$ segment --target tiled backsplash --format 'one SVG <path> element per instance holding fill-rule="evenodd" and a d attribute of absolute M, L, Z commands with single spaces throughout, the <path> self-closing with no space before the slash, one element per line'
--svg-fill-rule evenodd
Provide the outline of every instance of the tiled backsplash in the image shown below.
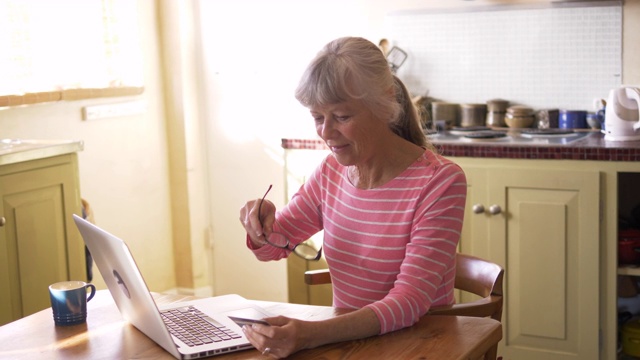
<path fill-rule="evenodd" d="M 391 43 L 405 50 L 409 56 L 397 73 L 414 95 L 428 95 L 433 98 L 456 103 L 483 103 L 490 99 L 500 98 L 537 108 L 558 108 L 592 110 L 594 98 L 606 98 L 609 90 L 621 85 L 622 7 L 619 1 L 607 2 L 595 2 L 589 5 L 558 7 L 548 6 L 509 6 L 478 8 L 467 11 L 430 10 L 389 14 L 385 20 L 386 33 Z"/>

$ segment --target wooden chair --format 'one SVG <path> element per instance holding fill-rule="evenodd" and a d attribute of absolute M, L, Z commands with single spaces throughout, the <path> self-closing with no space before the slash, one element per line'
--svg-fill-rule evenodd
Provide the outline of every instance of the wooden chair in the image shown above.
<path fill-rule="evenodd" d="M 496 264 L 473 256 L 456 253 L 456 267 L 455 288 L 479 296 L 477 300 L 445 306 L 432 307 L 427 313 L 434 315 L 453 315 L 479 317 L 490 317 L 495 320 L 501 321 L 503 302 L 503 285 L 504 269 Z M 305 284 L 310 285 L 327 284 L 332 282 L 328 269 L 305 271 Z M 485 359 L 497 359 L 497 344 L 485 354 Z"/>

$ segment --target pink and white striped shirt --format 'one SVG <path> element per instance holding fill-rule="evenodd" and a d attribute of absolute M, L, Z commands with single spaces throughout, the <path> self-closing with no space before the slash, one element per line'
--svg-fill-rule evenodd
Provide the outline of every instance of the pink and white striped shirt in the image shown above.
<path fill-rule="evenodd" d="M 393 180 L 375 189 L 356 189 L 348 180 L 346 167 L 339 164 L 332 155 L 327 156 L 310 178 L 294 196 L 287 206 L 277 213 L 273 229 L 288 236 L 292 244 L 297 244 L 319 231 L 324 230 L 323 249 L 332 277 L 334 307 L 359 308 L 368 307 L 376 313 L 381 325 L 381 334 L 413 325 L 433 305 L 452 304 L 455 272 L 455 254 L 462 227 L 467 187 L 465 175 L 458 165 L 426 149 L 423 155 Z M 269 246 L 253 250 L 259 260 L 276 260 L 290 255 L 288 251 Z"/>

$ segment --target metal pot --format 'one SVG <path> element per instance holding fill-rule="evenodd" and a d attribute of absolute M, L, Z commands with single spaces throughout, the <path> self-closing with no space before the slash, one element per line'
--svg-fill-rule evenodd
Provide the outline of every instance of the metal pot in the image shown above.
<path fill-rule="evenodd" d="M 502 127 L 506 126 L 505 119 L 506 110 L 509 104 L 507 100 L 498 99 L 495 99 L 487 101 L 487 106 L 486 125 L 494 127 Z"/>
<path fill-rule="evenodd" d="M 480 126 L 484 126 L 486 121 L 487 105 L 485 104 L 460 104 L 461 112 L 461 126 L 464 127 Z"/>
<path fill-rule="evenodd" d="M 619 264 L 635 265 L 640 264 L 640 230 L 632 229 L 626 230 L 619 230 L 618 249 L 618 260 Z"/>
<path fill-rule="evenodd" d="M 458 117 L 459 105 L 454 103 L 450 103 L 438 101 L 435 101 L 431 103 L 432 109 L 432 116 L 434 123 L 438 124 L 438 121 L 444 121 L 446 125 L 446 129 L 451 129 L 451 128 L 459 125 Z"/>

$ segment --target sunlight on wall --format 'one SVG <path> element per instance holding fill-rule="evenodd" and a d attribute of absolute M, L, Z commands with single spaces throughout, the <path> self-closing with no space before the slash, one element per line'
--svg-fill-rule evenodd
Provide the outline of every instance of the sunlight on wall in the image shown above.
<path fill-rule="evenodd" d="M 324 44 L 340 36 L 363 36 L 362 0 L 276 0 L 272 1 L 248 0 L 202 0 L 198 4 L 199 8 L 203 65 L 203 83 L 206 106 L 206 121 L 211 190 L 213 240 L 215 244 L 212 258 L 214 294 L 237 293 L 249 298 L 282 301 L 288 300 L 286 262 L 260 262 L 246 249 L 244 229 L 239 225 L 237 211 L 249 198 L 262 195 L 269 183 L 275 187 L 269 197 L 278 207 L 283 205 L 285 197 L 284 151 L 281 146 L 281 137 L 316 138 L 313 121 L 308 111 L 295 100 L 294 93 L 299 79 L 308 63 Z"/>
<path fill-rule="evenodd" d="M 54 2 L 47 0 L 0 0 L 0 43 L 4 44 L 0 56 L 0 95 L 18 95 L 26 93 L 81 88 L 103 88 L 126 85 L 131 86 L 143 86 L 142 66 L 137 16 L 137 3 L 126 0 L 59 0 Z"/>
<path fill-rule="evenodd" d="M 203 17 L 203 39 L 206 64 L 210 74 L 215 74 L 215 89 L 211 100 L 215 105 L 216 121 L 228 138 L 241 143 L 258 139 L 266 143 L 279 145 L 281 137 L 315 137 L 315 130 L 307 110 L 297 103 L 293 94 L 299 78 L 309 61 L 325 43 L 340 36 L 357 35 L 356 29 L 361 29 L 360 17 L 354 16 L 357 2 L 346 2 L 337 0 L 321 1 L 303 1 L 284 0 L 267 2 L 256 0 L 234 1 L 236 2 L 204 1 L 200 4 Z M 286 14 L 281 10 L 287 8 Z"/>

